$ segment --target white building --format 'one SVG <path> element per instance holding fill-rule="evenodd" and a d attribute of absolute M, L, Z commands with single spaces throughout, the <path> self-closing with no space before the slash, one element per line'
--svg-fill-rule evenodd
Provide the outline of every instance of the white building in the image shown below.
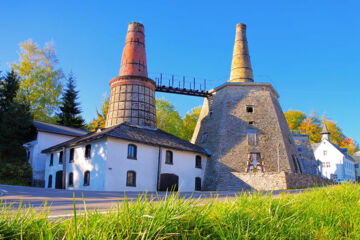
<path fill-rule="evenodd" d="M 353 157 L 355 161 L 355 171 L 356 181 L 360 182 L 360 151 L 356 152 L 353 155 Z"/>
<path fill-rule="evenodd" d="M 71 139 L 78 136 L 81 136 L 88 133 L 88 131 L 63 126 L 59 125 L 42 122 L 38 121 L 34 121 L 33 124 L 37 131 L 36 139 L 23 145 L 27 150 L 28 158 L 30 165 L 31 163 L 33 174 L 33 185 L 44 187 L 45 171 L 46 154 L 41 153 L 42 150 Z"/>
<path fill-rule="evenodd" d="M 183 191 L 201 190 L 208 154 L 204 149 L 158 129 L 140 126 L 129 122 L 126 122 L 82 136 L 43 150 L 47 154 L 45 188 L 57 188 L 108 191 L 161 191 L 173 188 Z"/>
<path fill-rule="evenodd" d="M 330 141 L 329 136 L 330 134 L 325 124 L 324 125 L 321 133 L 322 135 L 322 141 L 319 143 L 312 144 L 314 151 L 315 158 L 321 162 L 320 169 L 321 175 L 329 179 L 332 179 L 337 182 L 349 181 L 355 181 L 355 162 L 353 158 L 348 155 L 347 149 L 343 149 L 338 146 Z"/>

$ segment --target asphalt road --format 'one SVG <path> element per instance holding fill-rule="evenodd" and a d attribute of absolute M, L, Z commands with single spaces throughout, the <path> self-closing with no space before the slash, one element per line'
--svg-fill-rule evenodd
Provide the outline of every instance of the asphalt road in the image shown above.
<path fill-rule="evenodd" d="M 49 216 L 52 217 L 71 216 L 73 214 L 74 194 L 75 196 L 75 202 L 77 210 L 81 212 L 83 209 L 85 200 L 87 210 L 93 210 L 104 211 L 116 206 L 120 202 L 125 200 L 130 201 L 136 199 L 144 193 L 142 192 L 109 192 L 93 191 L 71 190 L 49 189 L 44 188 L 28 187 L 4 185 L 0 185 L 0 201 L 2 201 L 3 205 L 11 205 L 12 209 L 17 209 L 21 203 L 25 207 L 31 206 L 34 210 L 39 211 L 44 210 L 44 205 L 51 206 Z M 230 192 L 223 191 L 219 192 L 185 192 L 179 193 L 180 197 L 191 198 L 199 198 L 203 199 L 210 198 L 222 198 L 220 199 L 230 198 L 236 196 L 240 192 Z M 148 192 L 146 196 L 156 201 L 166 196 L 167 192 Z M 273 196 L 282 192 L 295 193 L 303 190 L 281 190 L 279 191 L 273 191 Z"/>

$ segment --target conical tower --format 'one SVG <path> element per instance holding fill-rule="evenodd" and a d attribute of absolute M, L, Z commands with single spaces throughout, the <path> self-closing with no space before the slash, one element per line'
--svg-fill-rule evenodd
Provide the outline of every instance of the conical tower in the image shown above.
<path fill-rule="evenodd" d="M 277 93 L 269 83 L 254 83 L 252 74 L 244 24 L 238 24 L 236 28 L 236 35 L 230 80 L 222 85 L 209 92 L 213 95 L 205 99 L 194 133 L 192 141 L 210 151 L 211 155 L 206 166 L 204 187 L 209 190 L 241 190 L 245 188 L 257 188 L 256 184 L 251 183 L 246 180 L 251 176 L 261 177 L 268 173 L 290 172 L 302 173 L 302 168 L 294 141 L 279 103 Z"/>
<path fill-rule="evenodd" d="M 148 77 L 145 46 L 144 26 L 140 23 L 133 22 L 128 25 L 128 30 L 125 45 L 123 52 L 119 76 L 112 79 L 109 84 L 111 89 L 108 112 L 105 127 L 110 127 L 119 124 L 123 122 L 128 121 L 144 126 L 156 128 L 155 94 L 156 83 Z"/>
<path fill-rule="evenodd" d="M 327 127 L 325 123 L 323 123 L 323 127 L 321 133 L 322 136 L 322 140 L 328 140 L 329 142 L 330 138 L 330 132 L 329 132 Z"/>
<path fill-rule="evenodd" d="M 229 82 L 253 82 L 253 75 L 250 61 L 250 57 L 248 47 L 246 33 L 246 24 L 237 24 L 236 27 L 235 43 L 234 45 L 232 62 L 230 78 Z"/>

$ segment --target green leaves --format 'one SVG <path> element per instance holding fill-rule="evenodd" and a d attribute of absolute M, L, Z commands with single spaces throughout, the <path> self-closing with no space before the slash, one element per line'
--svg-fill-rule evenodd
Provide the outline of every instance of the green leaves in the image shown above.
<path fill-rule="evenodd" d="M 43 49 L 40 49 L 36 43 L 35 44 L 30 38 L 29 40 L 20 44 L 20 58 L 18 63 L 11 64 L 11 66 L 20 77 L 20 86 L 18 96 L 20 98 L 24 98 L 29 102 L 31 110 L 36 120 L 50 122 L 54 122 L 54 114 L 58 108 L 59 103 L 59 98 L 62 88 L 61 82 L 64 76 L 61 69 L 55 69 L 58 62 L 55 51 L 53 47 L 53 43 L 47 43 Z"/>

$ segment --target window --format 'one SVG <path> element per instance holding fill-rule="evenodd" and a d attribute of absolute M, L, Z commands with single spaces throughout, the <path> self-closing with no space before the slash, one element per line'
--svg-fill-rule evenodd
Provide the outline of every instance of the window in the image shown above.
<path fill-rule="evenodd" d="M 74 162 L 74 148 L 71 148 L 70 151 L 70 155 L 69 160 L 70 164 L 72 162 Z"/>
<path fill-rule="evenodd" d="M 127 158 L 130 159 L 137 159 L 137 146 L 133 144 L 129 144 L 128 147 L 128 154 Z"/>
<path fill-rule="evenodd" d="M 207 139 L 207 135 L 208 137 L 207 133 L 204 133 L 201 138 L 201 143 L 205 143 Z"/>
<path fill-rule="evenodd" d="M 247 129 L 247 133 L 248 143 L 249 146 L 255 146 L 257 145 L 257 141 L 256 130 L 254 129 Z"/>
<path fill-rule="evenodd" d="M 195 167 L 198 168 L 202 168 L 202 163 L 201 159 L 202 161 L 201 156 L 197 155 L 195 161 L 196 159 L 196 162 Z"/>
<path fill-rule="evenodd" d="M 254 110 L 253 106 L 248 105 L 247 107 L 246 105 L 246 112 L 249 113 L 253 113 L 254 111 Z"/>
<path fill-rule="evenodd" d="M 325 156 L 327 155 L 327 151 L 325 149 L 323 152 L 324 157 Z"/>
<path fill-rule="evenodd" d="M 195 180 L 195 191 L 201 191 L 201 178 L 200 177 L 196 177 Z"/>
<path fill-rule="evenodd" d="M 49 175 L 48 180 L 48 188 L 52 188 L 52 175 Z"/>
<path fill-rule="evenodd" d="M 84 186 L 89 186 L 90 184 L 90 171 L 86 171 L 84 174 Z"/>
<path fill-rule="evenodd" d="M 27 159 L 30 160 L 31 152 L 29 151 L 27 151 Z"/>
<path fill-rule="evenodd" d="M 173 164 L 173 152 L 168 150 L 166 152 L 166 157 L 165 164 Z"/>
<path fill-rule="evenodd" d="M 69 187 L 73 187 L 73 173 L 71 173 L 73 172 L 69 173 L 69 177 L 68 184 Z"/>
<path fill-rule="evenodd" d="M 62 150 L 59 154 L 59 164 L 63 164 L 63 152 Z"/>
<path fill-rule="evenodd" d="M 326 162 L 326 167 L 330 168 L 328 167 L 330 167 L 330 162 Z"/>
<path fill-rule="evenodd" d="M 85 151 L 85 159 L 90 159 L 91 157 L 91 146 L 89 143 L 87 146 L 86 144 Z"/>
<path fill-rule="evenodd" d="M 53 166 L 53 163 L 54 155 L 55 154 L 51 153 L 50 158 L 50 166 Z"/>
<path fill-rule="evenodd" d="M 250 125 L 254 125 L 255 122 L 253 121 L 249 121 L 248 124 Z"/>
<path fill-rule="evenodd" d="M 135 187 L 136 187 L 136 172 L 134 171 L 128 171 L 127 173 L 126 186 Z"/>

